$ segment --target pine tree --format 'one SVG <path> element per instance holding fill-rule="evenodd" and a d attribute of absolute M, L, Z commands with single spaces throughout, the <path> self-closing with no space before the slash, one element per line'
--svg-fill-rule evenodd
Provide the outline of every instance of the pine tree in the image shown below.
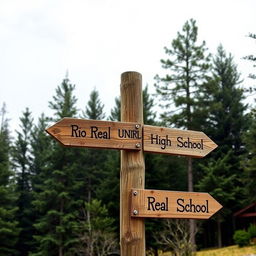
<path fill-rule="evenodd" d="M 85 192 L 87 196 L 85 200 L 90 204 L 92 200 L 97 197 L 97 191 L 100 186 L 100 184 L 107 174 L 104 170 L 104 166 L 107 158 L 107 151 L 105 151 L 94 149 L 84 149 L 79 152 L 80 156 L 79 158 L 80 160 L 79 164 L 83 167 L 83 173 L 82 178 L 85 182 Z M 91 92 L 89 100 L 86 106 L 85 111 L 83 111 L 83 117 L 89 119 L 96 120 L 100 120 L 104 119 L 105 115 L 103 110 L 104 106 L 101 102 L 98 91 L 95 89 Z M 92 230 L 91 221 L 91 215 L 89 207 L 86 214 L 87 218 L 87 222 L 89 226 L 89 234 Z M 92 243 L 92 241 L 89 242 Z"/>
<path fill-rule="evenodd" d="M 251 55 L 246 56 L 243 58 L 249 61 L 253 62 L 253 66 L 255 69 L 256 65 L 255 63 L 256 61 L 256 56 L 251 54 Z M 256 40 L 256 34 L 250 33 L 249 36 L 249 38 Z M 249 73 L 249 78 L 256 79 L 256 75 L 251 73 L 250 75 Z M 250 88 L 251 93 L 254 89 L 255 92 L 256 89 Z"/>
<path fill-rule="evenodd" d="M 144 124 L 152 125 L 157 123 L 156 120 L 156 113 L 153 109 L 155 105 L 154 100 L 150 95 L 148 91 L 148 85 L 146 85 L 146 86 L 143 90 L 143 112 Z"/>
<path fill-rule="evenodd" d="M 222 230 L 221 223 L 225 221 L 225 216 L 232 214 L 231 208 L 232 204 L 236 204 L 236 178 L 237 180 L 236 174 L 232 174 L 232 167 L 229 162 L 230 162 L 230 158 L 231 152 L 230 152 L 224 156 L 219 158 L 216 160 L 213 159 L 208 161 L 207 165 L 202 165 L 202 173 L 203 177 L 197 185 L 198 190 L 203 192 L 208 191 L 220 204 L 224 205 L 224 209 L 217 213 L 212 220 L 215 220 L 217 223 L 217 236 L 218 248 L 222 247 Z M 211 238 L 208 234 L 207 238 L 209 239 L 208 246 L 216 246 L 215 243 L 211 242 Z M 207 228 L 202 235 L 208 233 Z"/>
<path fill-rule="evenodd" d="M 105 114 L 103 110 L 104 109 L 104 105 L 101 102 L 99 98 L 99 94 L 97 90 L 95 89 L 91 92 L 90 97 L 90 98 L 86 107 L 86 109 L 87 110 L 83 111 L 83 117 L 88 118 L 94 120 L 102 120 L 105 118 Z"/>
<path fill-rule="evenodd" d="M 143 110 L 144 124 L 147 124 L 152 125 L 156 123 L 156 113 L 153 109 L 155 105 L 154 100 L 150 95 L 148 92 L 148 85 L 146 85 L 146 86 L 143 90 Z M 115 98 L 115 104 L 114 108 L 111 109 L 111 114 L 108 118 L 112 121 L 120 121 L 121 117 L 121 105 L 120 98 L 116 97 L 118 98 Z"/>
<path fill-rule="evenodd" d="M 11 170 L 10 165 L 10 146 L 11 142 L 8 127 L 8 121 L 6 118 L 6 110 L 4 104 L 0 113 L 1 118 L 0 135 L 0 192 L 0 256 L 9 256 L 18 255 L 18 252 L 16 248 L 16 244 L 19 234 L 18 223 L 15 217 L 18 209 L 15 205 L 16 204 L 17 196 L 15 192 L 13 179 L 12 178 L 14 174 Z"/>
<path fill-rule="evenodd" d="M 213 61 L 213 80 L 207 85 L 204 98 L 208 97 L 208 102 L 204 104 L 209 106 L 207 111 L 208 117 L 207 122 L 208 128 L 208 132 L 214 140 L 218 146 L 218 149 L 213 153 L 218 157 L 221 155 L 226 154 L 231 148 L 236 156 L 240 156 L 243 151 L 242 133 L 246 130 L 247 120 L 246 121 L 245 111 L 248 107 L 243 103 L 244 95 L 242 87 L 239 87 L 241 83 L 240 76 L 231 54 L 227 55 L 221 44 L 217 49 L 217 53 Z"/>
<path fill-rule="evenodd" d="M 246 190 L 246 196 L 247 200 L 244 202 L 247 204 L 251 203 L 256 201 L 256 195 L 255 191 L 256 183 L 256 148 L 255 144 L 256 134 L 256 110 L 254 109 L 253 109 L 250 114 L 250 125 L 248 130 L 244 135 L 244 140 L 246 151 L 247 151 L 245 155 L 242 160 L 242 165 L 244 168 L 245 172 L 245 176 L 244 183 Z"/>
<path fill-rule="evenodd" d="M 74 249 L 78 241 L 75 232 L 77 224 L 77 219 L 79 210 L 82 205 L 82 201 L 78 196 L 77 192 L 83 184 L 78 178 L 78 171 L 76 163 L 76 150 L 71 148 L 65 148 L 51 139 L 53 145 L 49 164 L 42 170 L 42 174 L 44 181 L 39 187 L 35 194 L 35 199 L 33 203 L 40 216 L 35 225 L 38 234 L 34 236 L 37 244 L 36 252 L 30 255 L 46 255 L 53 256 L 74 255 Z M 57 87 L 55 95 L 49 105 L 53 109 L 56 120 L 66 117 L 73 117 L 78 113 L 75 105 L 76 99 L 73 95 L 75 86 L 70 83 L 68 78 L 65 78 L 60 86 Z M 42 157 L 48 159 L 47 154 Z M 42 158 L 37 160 L 43 161 Z"/>
<path fill-rule="evenodd" d="M 33 223 L 37 223 L 42 217 L 43 213 L 38 209 L 39 204 L 43 205 L 45 202 L 39 200 L 39 194 L 43 192 L 45 188 L 44 182 L 48 179 L 47 174 L 48 176 L 51 164 L 51 157 L 53 150 L 53 144 L 50 137 L 46 134 L 45 130 L 48 126 L 49 120 L 43 113 L 38 120 L 38 124 L 33 126 L 31 134 L 31 153 L 32 157 L 31 166 L 31 177 L 32 197 L 32 201 Z M 31 249 L 31 253 L 35 252 L 38 245 L 35 239 L 32 239 L 33 245 Z"/>
<path fill-rule="evenodd" d="M 111 113 L 109 117 L 110 120 L 113 121 L 120 121 L 121 119 L 121 104 L 120 99 L 121 98 L 117 97 L 115 99 L 115 104 L 114 108 L 111 109 Z"/>
<path fill-rule="evenodd" d="M 31 177 L 31 149 L 30 145 L 31 139 L 31 132 L 33 121 L 31 113 L 27 107 L 20 119 L 20 131 L 17 132 L 17 138 L 14 145 L 12 152 L 12 157 L 17 179 L 17 184 L 16 188 L 18 195 L 18 199 L 17 203 L 18 207 L 17 215 L 17 219 L 19 223 L 19 227 L 21 230 L 16 248 L 19 252 L 19 255 L 27 255 L 31 248 L 31 244 L 32 236 L 34 231 L 33 227 L 31 207 L 32 196 Z"/>
<path fill-rule="evenodd" d="M 201 161 L 206 166 L 200 173 L 201 180 L 199 184 L 202 189 L 208 187 L 208 192 L 215 194 L 217 189 L 220 193 L 217 197 L 223 205 L 225 209 L 229 209 L 232 211 L 222 211 L 224 219 L 217 215 L 217 226 L 218 246 L 222 247 L 222 242 L 227 243 L 231 243 L 230 237 L 232 237 L 232 232 L 233 228 L 231 220 L 231 212 L 235 212 L 241 207 L 244 200 L 245 190 L 242 181 L 243 171 L 240 164 L 240 160 L 245 151 L 244 144 L 242 138 L 243 133 L 247 130 L 248 122 L 245 112 L 247 107 L 243 102 L 244 97 L 243 90 L 240 86 L 240 76 L 231 54 L 227 54 L 221 45 L 217 48 L 217 53 L 213 60 L 213 74 L 210 82 L 205 84 L 205 91 L 203 97 L 205 100 L 203 106 L 205 112 L 208 116 L 204 125 L 206 134 L 209 134 L 218 147 L 209 157 Z M 214 189 L 206 181 L 215 175 L 216 185 Z M 227 187 L 227 183 L 230 182 L 230 177 L 232 177 L 232 184 Z M 225 160 L 225 165 L 230 167 L 223 167 L 223 163 L 220 159 Z M 228 192 L 232 197 L 225 195 L 224 191 Z M 222 172 L 220 175 L 220 168 L 222 162 Z M 211 162 L 211 167 L 207 165 Z M 204 172 L 207 168 L 208 173 Z M 220 224 L 225 221 L 224 225 Z M 222 193 L 223 198 L 220 198 Z M 221 233 L 224 234 L 221 238 Z"/>
<path fill-rule="evenodd" d="M 246 203 L 250 203 L 255 201 L 256 199 L 255 195 L 256 177 L 256 163 L 255 159 L 256 149 L 254 143 L 256 136 L 256 110 L 254 107 L 251 111 L 250 116 L 250 125 L 248 130 L 245 134 L 244 136 L 244 140 L 246 148 L 247 151 L 243 160 L 242 159 L 242 164 L 244 167 L 246 176 L 245 177 L 244 183 L 245 183 L 247 188 L 248 188 L 246 192 L 247 194 L 247 198 Z M 252 54 L 245 57 L 243 58 L 253 63 L 253 66 L 255 69 L 256 65 L 256 56 Z M 256 34 L 250 33 L 249 38 L 256 40 Z M 249 74 L 249 78 L 254 79 L 256 79 L 256 75 L 254 73 L 250 73 L 252 74 Z M 256 89 L 254 85 L 254 88 L 250 88 L 250 93 L 255 93 Z"/>
<path fill-rule="evenodd" d="M 41 189 L 39 189 L 40 185 L 42 185 L 43 181 L 41 177 L 42 176 L 44 175 L 44 171 L 48 169 L 49 168 L 51 156 L 53 148 L 53 144 L 51 138 L 46 134 L 45 130 L 49 125 L 49 118 L 48 118 L 43 114 L 39 117 L 38 122 L 38 123 L 35 127 L 34 125 L 31 134 L 31 149 L 32 159 L 31 164 L 32 184 L 33 192 L 36 192 Z"/>
<path fill-rule="evenodd" d="M 205 42 L 199 45 L 197 43 L 198 28 L 197 28 L 195 20 L 191 19 L 184 24 L 182 32 L 178 32 L 177 38 L 172 41 L 171 49 L 165 48 L 165 53 L 171 57 L 165 60 L 161 60 L 162 66 L 163 68 L 168 70 L 168 74 L 164 77 L 156 76 L 157 84 L 155 85 L 157 93 L 161 96 L 162 100 L 166 102 L 163 106 L 166 110 L 161 116 L 164 122 L 168 125 L 182 127 L 191 130 L 200 130 L 200 124 L 196 118 L 197 115 L 198 99 L 202 91 L 203 84 L 206 80 L 209 69 L 209 55 L 206 54 Z M 193 192 L 193 177 L 192 158 L 188 156 L 188 190 Z M 191 219 L 191 233 L 192 243 L 194 243 L 195 226 L 193 221 Z M 177 109 L 170 108 L 174 104 Z"/>
<path fill-rule="evenodd" d="M 67 117 L 74 117 L 77 113 L 77 108 L 75 107 L 77 100 L 75 96 L 73 94 L 74 88 L 75 90 L 75 85 L 72 85 L 69 81 L 68 77 L 64 78 L 61 85 L 57 87 L 55 96 L 53 96 L 53 101 L 49 101 L 49 106 L 54 112 L 55 117 L 56 115 L 56 121 L 59 121 L 60 118 Z"/>
<path fill-rule="evenodd" d="M 108 213 L 107 208 L 98 200 L 94 199 L 89 203 L 85 203 L 84 207 L 81 210 L 79 224 L 77 228 L 77 232 L 79 239 L 79 243 L 76 250 L 77 255 L 95 256 L 99 255 L 102 256 L 106 256 L 118 253 L 118 244 L 117 237 L 115 233 L 114 218 L 108 217 Z M 88 222 L 88 218 L 87 213 L 90 212 L 90 222 Z"/>

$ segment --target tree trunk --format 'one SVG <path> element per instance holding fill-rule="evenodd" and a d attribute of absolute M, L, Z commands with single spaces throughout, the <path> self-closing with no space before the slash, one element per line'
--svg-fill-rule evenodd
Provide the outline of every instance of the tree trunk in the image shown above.
<path fill-rule="evenodd" d="M 188 190 L 189 192 L 193 192 L 193 173 L 192 158 L 190 157 L 188 157 Z M 195 220 L 190 219 L 189 222 L 190 241 L 194 246 L 196 245 L 195 240 L 196 227 L 196 223 Z"/>
<path fill-rule="evenodd" d="M 61 233 L 60 236 L 60 240 L 59 251 L 58 255 L 59 253 L 59 256 L 63 256 L 63 237 Z M 60 209 L 61 215 L 63 215 L 64 209 L 64 200 L 65 199 L 61 198 L 60 203 Z M 61 227 L 62 225 L 62 221 L 60 218 L 60 222 L 59 223 Z"/>
<path fill-rule="evenodd" d="M 218 248 L 221 248 L 222 246 L 222 242 L 221 227 L 221 219 L 219 215 L 217 218 L 217 234 L 218 238 L 217 236 L 218 240 Z"/>
<path fill-rule="evenodd" d="M 88 232 L 89 234 L 88 235 L 89 241 L 87 242 L 89 242 L 87 246 L 88 246 L 88 256 L 93 256 L 93 249 L 92 232 L 91 221 L 90 210 L 88 206 L 87 211 L 87 216 Z M 87 201 L 88 199 L 88 204 L 92 203 L 91 202 L 91 179 L 89 176 L 88 181 L 88 196 Z"/>

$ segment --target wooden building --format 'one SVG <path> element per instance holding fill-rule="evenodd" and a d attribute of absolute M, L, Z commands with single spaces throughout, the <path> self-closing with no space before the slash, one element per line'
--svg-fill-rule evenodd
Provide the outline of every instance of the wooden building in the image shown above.
<path fill-rule="evenodd" d="M 235 229 L 247 229 L 251 223 L 255 225 L 256 225 L 256 202 L 253 203 L 247 206 L 233 214 L 234 220 Z"/>

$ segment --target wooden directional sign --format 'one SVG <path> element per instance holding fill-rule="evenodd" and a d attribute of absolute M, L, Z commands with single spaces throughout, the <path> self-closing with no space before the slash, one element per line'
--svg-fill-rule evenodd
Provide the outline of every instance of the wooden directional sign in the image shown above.
<path fill-rule="evenodd" d="M 131 204 L 131 217 L 144 217 L 167 218 L 178 218 L 201 219 L 207 219 L 221 209 L 222 207 L 209 193 L 185 192 L 166 191 L 156 190 L 132 189 L 131 196 L 132 197 Z"/>
<path fill-rule="evenodd" d="M 152 126 L 144 125 L 144 137 L 143 135 L 144 150 L 145 152 L 149 152 L 167 154 L 182 155 L 196 157 L 203 157 L 209 153 L 218 146 L 207 136 L 203 132 L 187 130 L 183 130 Z"/>
<path fill-rule="evenodd" d="M 83 147 L 102 148 L 118 149 L 137 150 L 141 150 L 142 146 L 142 130 L 141 125 L 134 123 L 130 123 L 114 122 L 106 121 L 90 120 L 70 118 L 64 118 L 46 130 L 46 131 L 62 144 L 65 146 Z"/>

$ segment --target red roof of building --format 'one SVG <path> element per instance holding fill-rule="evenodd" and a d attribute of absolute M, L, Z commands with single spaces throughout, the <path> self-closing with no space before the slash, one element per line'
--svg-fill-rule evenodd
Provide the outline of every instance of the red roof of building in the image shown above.
<path fill-rule="evenodd" d="M 256 202 L 253 203 L 240 210 L 233 214 L 234 217 L 240 217 L 238 218 L 247 217 L 255 217 L 256 215 Z"/>

